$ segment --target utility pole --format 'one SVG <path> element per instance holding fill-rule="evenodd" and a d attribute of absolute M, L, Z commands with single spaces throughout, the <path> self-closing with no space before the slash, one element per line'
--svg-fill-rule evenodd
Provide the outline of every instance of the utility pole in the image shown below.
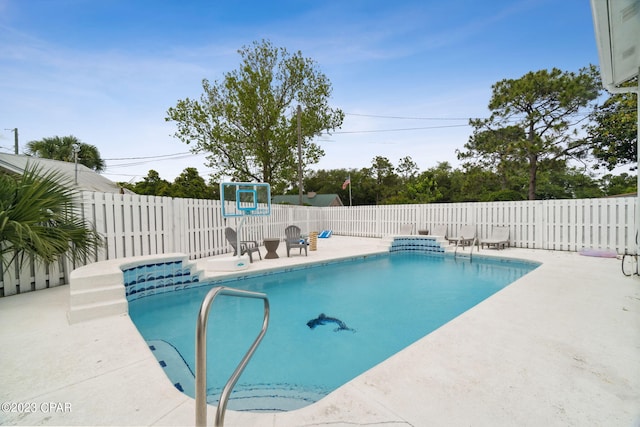
<path fill-rule="evenodd" d="M 73 150 L 75 167 L 75 183 L 77 186 L 78 182 L 78 156 L 79 150 L 80 148 L 78 144 L 74 144 L 73 146 Z"/>
<path fill-rule="evenodd" d="M 297 134 L 298 140 L 297 144 L 298 152 L 298 173 L 299 195 L 299 205 L 302 206 L 303 204 L 303 194 L 302 179 L 303 181 L 302 172 L 302 158 L 301 135 L 301 107 L 299 104 L 297 107 Z"/>
<path fill-rule="evenodd" d="M 19 153 L 18 133 L 18 128 L 17 127 L 13 129 L 14 134 L 15 150 L 15 154 L 18 155 Z"/>

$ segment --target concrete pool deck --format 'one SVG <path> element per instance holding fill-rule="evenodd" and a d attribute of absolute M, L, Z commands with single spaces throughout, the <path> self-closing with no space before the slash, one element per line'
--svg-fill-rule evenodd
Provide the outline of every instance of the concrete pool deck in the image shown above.
<path fill-rule="evenodd" d="M 640 426 L 640 277 L 623 277 L 619 260 L 582 256 L 575 253 L 511 248 L 499 251 L 482 249 L 480 255 L 502 256 L 543 262 L 539 268 L 314 404 L 286 413 L 258 414 L 227 411 L 224 423 L 229 426 L 344 426 L 363 425 L 414 426 Z M 67 318 L 69 307 L 69 285 L 0 299 L 0 425 L 194 425 L 194 401 L 174 388 L 126 314 L 69 325 Z M 381 239 L 335 236 L 318 241 L 318 250 L 287 258 L 283 243 L 278 250 L 281 258 L 253 262 L 249 271 L 384 251 Z M 212 426 L 216 408 L 209 405 L 208 420 Z"/>

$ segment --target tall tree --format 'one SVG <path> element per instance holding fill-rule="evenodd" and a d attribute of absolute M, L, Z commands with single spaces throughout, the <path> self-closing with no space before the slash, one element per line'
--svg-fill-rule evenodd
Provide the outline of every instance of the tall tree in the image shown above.
<path fill-rule="evenodd" d="M 349 173 L 346 169 L 340 169 L 326 170 L 322 169 L 317 171 L 311 170 L 305 175 L 303 187 L 309 192 L 315 192 L 321 194 L 330 194 L 334 193 L 339 194 L 342 198 L 346 193 L 348 201 L 348 189 L 342 190 L 342 185 Z M 288 194 L 298 194 L 297 186 L 295 189 L 291 190 Z"/>
<path fill-rule="evenodd" d="M 400 176 L 405 182 L 413 178 L 418 174 L 419 170 L 417 165 L 410 156 L 406 156 L 401 158 L 396 169 L 396 170 Z"/>
<path fill-rule="evenodd" d="M 459 189 L 454 183 L 456 180 L 453 168 L 449 162 L 440 162 L 434 167 L 430 168 L 423 172 L 423 173 L 434 181 L 438 190 L 438 195 L 434 201 L 439 202 L 449 202 L 453 201 L 454 195 L 459 193 Z"/>
<path fill-rule="evenodd" d="M 467 160 L 463 164 L 463 168 L 473 170 L 477 166 L 495 173 L 499 180 L 501 191 L 506 191 L 510 189 L 513 180 L 518 180 L 521 172 L 525 170 L 523 166 L 526 162 L 521 158 L 527 153 L 522 153 L 519 143 L 526 140 L 526 135 L 523 129 L 517 126 L 507 126 L 502 128 L 476 131 L 469 139 L 469 143 L 464 148 L 474 147 L 466 152 L 458 152 L 458 159 Z"/>
<path fill-rule="evenodd" d="M 496 173 L 486 168 L 481 167 L 477 165 L 470 165 L 465 168 L 459 183 L 459 192 L 455 197 L 456 202 L 486 201 L 501 200 L 510 200 L 514 197 L 501 186 L 500 179 Z"/>
<path fill-rule="evenodd" d="M 75 211 L 74 204 L 77 194 L 71 182 L 67 182 L 56 172 L 45 172 L 41 169 L 28 165 L 21 176 L 0 173 L 0 261 L 5 269 L 13 262 L 21 264 L 24 259 L 32 256 L 37 260 L 48 264 L 67 254 L 71 255 L 72 259 L 86 259 L 94 256 L 102 241 L 100 235 Z"/>
<path fill-rule="evenodd" d="M 388 198 L 383 202 L 386 204 L 418 204 L 434 202 L 443 195 L 438 190 L 437 184 L 429 172 L 423 172 L 417 176 L 413 176 L 405 180 L 398 190 L 396 194 Z"/>
<path fill-rule="evenodd" d="M 635 193 L 637 192 L 637 177 L 634 175 L 630 175 L 627 173 L 623 173 L 619 175 L 607 174 L 601 177 L 599 181 L 600 187 L 602 188 L 604 195 L 608 196 Z"/>
<path fill-rule="evenodd" d="M 79 163 L 97 172 L 105 171 L 106 165 L 99 152 L 95 146 L 81 142 L 77 137 L 71 135 L 62 137 L 57 136 L 45 138 L 28 142 L 26 148 L 26 154 L 31 156 L 68 162 L 75 162 L 75 154 L 74 150 L 77 146 L 78 152 L 78 163 Z"/>
<path fill-rule="evenodd" d="M 577 73 L 561 71 L 557 68 L 528 73 L 519 79 L 505 79 L 492 86 L 493 92 L 489 105 L 492 114 L 486 119 L 474 119 L 469 122 L 474 128 L 474 132 L 465 146 L 466 152 L 458 152 L 460 159 L 486 159 L 492 157 L 503 163 L 508 162 L 518 164 L 526 163 L 528 171 L 528 197 L 531 201 L 536 198 L 536 182 L 540 166 L 545 159 L 552 160 L 584 155 L 586 141 L 577 138 L 577 117 L 582 110 L 588 108 L 600 93 L 600 78 L 595 66 L 582 69 Z"/>
<path fill-rule="evenodd" d="M 292 55 L 284 48 L 275 48 L 269 41 L 263 41 L 238 50 L 243 62 L 238 69 L 225 74 L 222 82 L 209 83 L 207 79 L 202 80 L 204 92 L 199 101 L 189 99 L 179 100 L 176 106 L 168 109 L 166 120 L 175 122 L 177 126 L 176 137 L 185 143 L 194 145 L 193 152 L 208 152 L 208 165 L 213 171 L 213 178 L 218 179 L 226 175 L 240 181 L 259 181 L 271 183 L 275 194 L 283 192 L 288 183 L 295 181 L 298 163 L 297 107 L 301 106 L 300 120 L 302 161 L 303 167 L 317 162 L 324 153 L 320 147 L 312 141 L 313 137 L 341 126 L 344 116 L 342 110 L 330 108 L 328 102 L 332 89 L 329 79 L 318 69 L 316 62 L 302 56 L 300 50 Z"/>
<path fill-rule="evenodd" d="M 216 192 L 211 188 L 199 174 L 197 169 L 192 167 L 186 167 L 183 171 L 174 181 L 171 187 L 171 195 L 174 197 L 200 199 L 210 199 L 219 198 L 219 190 Z"/>
<path fill-rule="evenodd" d="M 634 170 L 637 166 L 637 152 L 638 94 L 630 93 L 613 94 L 591 114 L 592 123 L 587 128 L 594 155 L 598 161 L 599 165 L 611 170 L 620 165 L 635 165 Z M 637 77 L 630 84 L 637 86 Z"/>
<path fill-rule="evenodd" d="M 384 204 L 386 199 L 393 195 L 397 190 L 398 177 L 395 173 L 395 168 L 388 158 L 381 156 L 376 156 L 372 161 L 372 167 L 363 169 L 375 182 L 376 204 Z"/>
<path fill-rule="evenodd" d="M 559 162 L 555 167 L 545 168 L 545 171 L 540 174 L 537 193 L 537 197 L 541 199 L 576 199 L 602 197 L 603 192 L 598 183 L 593 177 L 583 171 L 582 168 L 568 167 L 563 162 Z"/>
<path fill-rule="evenodd" d="M 167 196 L 171 196 L 172 194 L 171 183 L 161 178 L 158 172 L 152 169 L 148 171 L 148 175 L 141 181 L 137 182 L 133 185 L 132 191 L 138 194 L 144 195 Z"/>
<path fill-rule="evenodd" d="M 370 168 L 362 168 L 359 170 L 350 170 L 347 176 L 350 177 L 352 197 L 351 201 L 354 206 L 361 205 L 376 205 L 378 198 L 378 186 L 374 177 L 372 176 Z M 349 189 L 347 187 L 338 194 L 345 195 L 341 198 L 345 201 L 349 200 Z M 342 184 L 340 184 L 340 188 L 342 188 Z"/>

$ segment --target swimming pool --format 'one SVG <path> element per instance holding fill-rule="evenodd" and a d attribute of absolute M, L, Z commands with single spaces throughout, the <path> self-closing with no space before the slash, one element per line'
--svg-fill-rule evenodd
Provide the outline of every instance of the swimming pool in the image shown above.
<path fill-rule="evenodd" d="M 274 411 L 291 410 L 310 404 L 434 330 L 535 268 L 536 263 L 475 259 L 473 263 L 448 256 L 400 252 L 287 270 L 215 283 L 221 285 L 267 293 L 271 307 L 271 319 L 268 332 L 235 388 L 228 407 L 235 410 Z M 128 303 L 130 316 L 176 387 L 193 397 L 194 346 L 196 317 L 203 297 L 213 285 L 199 283 L 200 287 L 139 298 Z M 208 402 L 215 403 L 225 382 L 259 331 L 262 321 L 262 301 L 223 297 L 216 300 L 211 311 L 208 336 Z M 333 320 L 322 321 L 321 313 Z"/>

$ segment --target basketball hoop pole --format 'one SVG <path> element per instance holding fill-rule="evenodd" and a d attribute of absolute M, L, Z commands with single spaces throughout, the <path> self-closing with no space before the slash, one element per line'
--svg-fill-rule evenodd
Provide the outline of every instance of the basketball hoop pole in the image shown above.
<path fill-rule="evenodd" d="M 244 222 L 246 218 L 246 214 L 244 215 L 243 215 L 237 227 L 236 239 L 237 239 L 236 245 L 237 249 L 237 258 L 240 259 L 242 254 L 241 245 L 242 238 L 241 237 L 242 229 Z"/>
<path fill-rule="evenodd" d="M 242 249 L 241 247 L 243 226 L 247 217 L 250 216 L 254 217 L 269 216 L 271 211 L 271 204 L 270 185 L 266 183 L 232 182 L 222 182 L 220 186 L 221 210 L 223 218 L 240 218 L 236 231 L 236 249 L 238 261 L 236 265 L 241 266 Z"/>

